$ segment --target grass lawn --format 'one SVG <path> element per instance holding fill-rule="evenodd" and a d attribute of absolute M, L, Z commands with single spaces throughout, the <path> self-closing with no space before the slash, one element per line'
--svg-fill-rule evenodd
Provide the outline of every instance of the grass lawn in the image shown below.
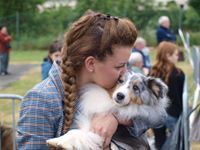
<path fill-rule="evenodd" d="M 11 51 L 10 60 L 11 58 L 11 63 L 41 63 L 44 57 L 48 55 L 47 54 L 48 52 L 44 50 L 31 50 L 23 51 L 25 50 L 21 51 L 23 50 L 19 51 L 21 50 L 16 51 L 12 50 L 14 51 Z"/>

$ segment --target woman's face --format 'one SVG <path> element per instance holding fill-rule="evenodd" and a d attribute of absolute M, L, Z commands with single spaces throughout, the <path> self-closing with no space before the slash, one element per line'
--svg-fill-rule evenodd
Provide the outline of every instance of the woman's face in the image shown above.
<path fill-rule="evenodd" d="M 101 61 L 95 60 L 94 66 L 93 81 L 97 84 L 107 89 L 109 89 L 113 87 L 116 83 L 120 76 L 126 71 L 127 67 L 126 65 L 131 53 L 131 48 L 133 47 L 125 46 L 114 46 L 113 49 L 113 55 L 108 55 L 104 61 Z"/>
<path fill-rule="evenodd" d="M 174 64 L 176 64 L 178 60 L 178 50 L 176 50 L 172 55 L 168 55 L 167 57 L 168 61 Z"/>

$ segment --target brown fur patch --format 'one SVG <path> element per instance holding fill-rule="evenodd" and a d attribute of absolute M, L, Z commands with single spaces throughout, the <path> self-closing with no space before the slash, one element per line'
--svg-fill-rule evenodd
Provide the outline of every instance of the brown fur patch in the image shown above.
<path fill-rule="evenodd" d="M 143 103 L 143 101 L 139 98 L 133 97 L 135 98 L 131 98 L 130 103 L 140 105 L 144 104 Z"/>
<path fill-rule="evenodd" d="M 152 85 L 152 89 L 158 98 L 159 94 L 160 96 L 160 90 L 159 86 L 158 86 L 154 84 Z"/>
<path fill-rule="evenodd" d="M 137 87 L 140 83 L 140 81 L 136 80 L 132 81 L 133 86 L 134 85 L 137 85 Z"/>
<path fill-rule="evenodd" d="M 1 148 L 3 150 L 12 150 L 13 148 L 13 139 L 12 134 L 13 136 L 13 132 L 12 128 L 8 127 L 9 126 L 1 125 L 0 123 L 0 130 L 1 134 L 0 132 L 1 138 L 1 145 L 2 143 Z"/>

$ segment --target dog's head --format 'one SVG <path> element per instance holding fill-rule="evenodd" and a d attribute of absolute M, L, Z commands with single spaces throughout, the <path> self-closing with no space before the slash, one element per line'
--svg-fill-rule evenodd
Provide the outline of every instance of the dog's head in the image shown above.
<path fill-rule="evenodd" d="M 163 83 L 160 79 L 151 77 L 147 77 L 139 73 L 127 72 L 120 78 L 118 82 L 119 82 L 112 96 L 112 97 L 116 104 L 120 106 L 124 106 L 130 104 L 130 103 L 140 105 L 144 104 L 147 105 L 154 105 L 158 104 L 161 99 L 165 98 L 168 90 L 167 86 Z"/>

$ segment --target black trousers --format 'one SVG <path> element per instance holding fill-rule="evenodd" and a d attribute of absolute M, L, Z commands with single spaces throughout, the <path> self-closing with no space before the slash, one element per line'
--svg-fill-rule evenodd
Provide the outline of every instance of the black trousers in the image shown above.
<path fill-rule="evenodd" d="M 166 140 L 167 137 L 166 132 L 166 126 L 162 126 L 164 127 L 153 129 L 153 130 L 155 137 L 155 145 L 158 150 L 160 150 L 164 144 Z"/>

